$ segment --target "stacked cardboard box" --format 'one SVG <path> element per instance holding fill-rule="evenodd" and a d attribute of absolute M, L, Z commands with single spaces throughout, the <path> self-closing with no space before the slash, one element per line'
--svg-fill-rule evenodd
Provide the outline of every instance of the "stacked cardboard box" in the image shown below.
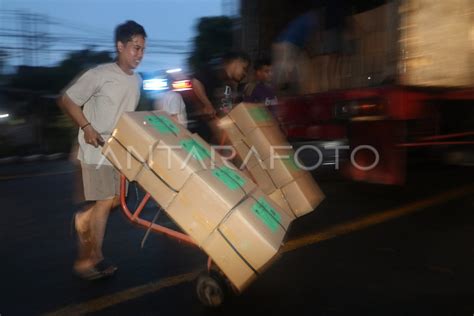
<path fill-rule="evenodd" d="M 239 291 L 244 289 L 276 256 L 292 219 L 264 193 L 256 187 L 255 183 L 232 165 L 228 165 L 218 153 L 213 152 L 212 148 L 197 135 L 192 134 L 166 114 L 159 112 L 133 112 L 124 114 L 120 119 L 112 136 L 103 150 L 104 155 L 131 181 L 136 181 L 164 208 L 167 213 L 198 245 L 204 249 Z"/>
<path fill-rule="evenodd" d="M 260 188 L 267 195 L 293 218 L 302 216 L 314 210 L 324 198 L 323 194 L 309 172 L 301 169 L 295 161 L 295 154 L 292 148 L 279 128 L 278 124 L 265 106 L 261 104 L 242 103 L 237 106 L 225 117 L 220 120 L 220 127 L 227 136 L 227 141 L 235 148 L 236 156 L 234 161 L 239 168 L 246 168 Z"/>
<path fill-rule="evenodd" d="M 271 263 L 278 251 L 292 219 L 262 192 L 257 190 L 235 207 L 223 221 L 219 228 L 212 233 L 202 246 L 205 251 L 210 254 L 215 263 L 219 266 L 238 289 L 243 289 Z"/>
<path fill-rule="evenodd" d="M 298 82 L 301 93 L 313 93 L 337 89 L 345 89 L 377 86 L 392 81 L 398 85 L 440 87 L 472 87 L 474 83 L 473 48 L 474 44 L 472 11 L 474 11 L 474 2 L 470 0 L 447 1 L 443 0 L 402 0 L 400 1 L 388 1 L 384 4 L 348 17 L 352 27 L 343 34 L 345 53 L 337 55 L 337 66 L 334 61 L 336 57 L 326 54 L 317 54 L 308 62 L 303 53 L 297 62 L 298 69 L 302 70 Z M 325 31 L 316 35 L 310 45 L 314 46 L 315 51 L 319 50 L 319 46 L 333 40 Z"/>

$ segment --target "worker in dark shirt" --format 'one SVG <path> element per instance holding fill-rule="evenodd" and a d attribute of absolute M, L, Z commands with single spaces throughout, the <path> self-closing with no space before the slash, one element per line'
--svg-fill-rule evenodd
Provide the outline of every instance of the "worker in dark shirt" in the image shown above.
<path fill-rule="evenodd" d="M 271 83 L 272 81 L 272 67 L 270 59 L 263 58 L 257 60 L 254 64 L 254 79 L 247 84 L 244 89 L 244 102 L 260 103 L 264 103 L 275 116 L 276 112 L 276 107 L 278 100 L 274 89 Z"/>
<path fill-rule="evenodd" d="M 193 76 L 192 85 L 194 93 L 201 106 L 201 116 L 207 118 L 207 123 L 210 129 L 200 135 L 209 142 L 218 142 L 215 137 L 218 133 L 217 122 L 216 118 L 224 116 L 236 105 L 242 101 L 241 91 L 239 89 L 239 83 L 246 77 L 251 58 L 246 53 L 240 52 L 232 52 L 226 54 L 222 59 L 218 66 L 213 68 L 210 67 L 204 70 L 198 72 Z"/>

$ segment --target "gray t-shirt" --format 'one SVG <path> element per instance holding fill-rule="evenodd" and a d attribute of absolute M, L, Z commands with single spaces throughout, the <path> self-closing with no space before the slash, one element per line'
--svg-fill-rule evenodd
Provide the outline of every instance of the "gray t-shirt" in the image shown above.
<path fill-rule="evenodd" d="M 140 96 L 141 79 L 138 74 L 128 75 L 115 63 L 109 63 L 98 66 L 87 71 L 74 82 L 65 92 L 70 99 L 79 106 L 83 106 L 83 112 L 85 116 L 97 132 L 101 134 L 105 141 L 110 137 L 116 124 L 122 113 L 136 110 Z M 78 159 L 87 164 L 98 164 L 103 162 L 108 165 L 110 164 L 101 153 L 101 149 L 85 143 L 83 131 L 79 129 L 78 141 L 80 146 L 78 154 Z"/>

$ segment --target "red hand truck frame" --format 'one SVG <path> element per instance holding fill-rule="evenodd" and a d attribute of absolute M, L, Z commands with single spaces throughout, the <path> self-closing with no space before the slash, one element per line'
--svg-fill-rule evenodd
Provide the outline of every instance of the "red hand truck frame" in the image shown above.
<path fill-rule="evenodd" d="M 212 259 L 208 256 L 207 265 L 207 270 L 198 276 L 196 284 L 196 290 L 198 298 L 204 306 L 216 307 L 222 304 L 227 296 L 238 292 L 230 282 L 217 267 L 213 264 Z M 121 175 L 120 192 L 120 201 L 122 210 L 127 219 L 143 228 L 159 233 L 193 246 L 199 247 L 189 236 L 183 233 L 155 223 L 140 217 L 140 216 L 151 196 L 147 191 L 145 195 L 137 207 L 134 211 L 130 210 L 126 201 L 126 193 L 127 188 L 125 176 Z"/>

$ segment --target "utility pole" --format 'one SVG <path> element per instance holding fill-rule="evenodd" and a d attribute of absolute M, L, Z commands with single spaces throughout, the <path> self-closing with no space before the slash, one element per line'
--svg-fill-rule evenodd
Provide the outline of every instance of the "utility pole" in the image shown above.
<path fill-rule="evenodd" d="M 238 15 L 239 15 L 238 9 L 238 5 L 239 1 L 237 0 L 221 0 L 222 10 L 222 14 L 230 17 L 234 17 Z"/>
<path fill-rule="evenodd" d="M 19 49 L 23 58 L 24 65 L 36 66 L 40 63 L 39 58 L 43 52 L 48 51 L 49 36 L 48 35 L 49 18 L 48 17 L 26 11 L 17 11 L 17 15 L 19 26 L 19 32 L 22 36 L 19 36 Z"/>
<path fill-rule="evenodd" d="M 44 39 L 44 44 L 43 44 L 45 49 L 43 51 L 45 54 L 45 62 L 49 64 L 50 60 L 50 49 L 51 49 L 50 45 L 49 45 L 51 41 L 49 35 L 49 28 L 50 22 L 49 17 L 48 15 L 44 15 L 44 27 L 45 25 L 44 32 L 44 36 L 42 36 L 43 41 Z"/>
<path fill-rule="evenodd" d="M 48 64 L 49 60 L 49 53 L 50 49 L 49 45 L 50 41 L 49 34 L 49 17 L 46 15 L 35 14 L 34 18 L 35 22 L 35 47 L 34 45 L 35 51 L 35 58 L 39 57 L 44 56 L 44 60 L 41 62 Z"/>
<path fill-rule="evenodd" d="M 28 12 L 24 11 L 19 11 L 17 12 L 20 34 L 19 40 L 20 42 L 19 49 L 23 58 L 23 65 L 27 65 L 31 64 L 31 31 L 30 26 L 29 16 Z"/>

